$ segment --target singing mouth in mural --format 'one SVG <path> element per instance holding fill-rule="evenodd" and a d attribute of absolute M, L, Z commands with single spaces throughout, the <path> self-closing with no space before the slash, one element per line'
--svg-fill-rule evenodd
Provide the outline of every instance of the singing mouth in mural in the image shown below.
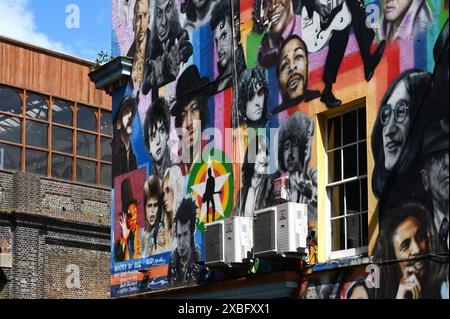
<path fill-rule="evenodd" d="M 395 153 L 401 147 L 402 143 L 401 141 L 397 140 L 389 140 L 389 141 L 386 145 L 387 150 L 391 153 Z"/>
<path fill-rule="evenodd" d="M 295 162 L 295 157 L 291 155 L 288 157 L 288 158 L 287 162 L 289 166 L 293 165 Z"/>
<path fill-rule="evenodd" d="M 272 24 L 275 24 L 276 25 L 280 20 L 283 13 L 284 12 L 279 12 L 281 13 L 277 13 L 272 16 L 270 20 L 271 25 Z"/>
<path fill-rule="evenodd" d="M 293 74 L 289 79 L 287 83 L 287 86 L 288 90 L 292 91 L 296 90 L 301 81 L 302 83 L 303 81 L 303 77 L 299 74 Z"/>
<path fill-rule="evenodd" d="M 160 30 L 159 35 L 161 39 L 165 39 L 168 33 L 169 28 L 166 26 L 161 26 Z"/>
<path fill-rule="evenodd" d="M 222 61 L 225 57 L 226 54 L 224 50 L 220 50 L 218 53 L 218 57 L 219 61 Z"/>
<path fill-rule="evenodd" d="M 396 6 L 392 5 L 388 5 L 385 7 L 385 11 L 387 15 L 388 14 L 391 13 L 397 9 Z"/>
<path fill-rule="evenodd" d="M 162 149 L 160 148 L 159 147 L 156 151 L 156 155 L 159 155 L 157 156 L 161 155 Z"/>

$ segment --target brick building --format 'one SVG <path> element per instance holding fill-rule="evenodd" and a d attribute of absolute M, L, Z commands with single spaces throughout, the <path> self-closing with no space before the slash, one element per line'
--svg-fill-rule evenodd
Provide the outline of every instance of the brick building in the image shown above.
<path fill-rule="evenodd" d="M 109 294 L 110 223 L 111 139 L 111 98 L 102 91 L 95 89 L 88 76 L 93 63 L 81 59 L 47 50 L 0 36 L 0 240 L 2 244 L 0 271 L 0 298 L 108 298 Z"/>

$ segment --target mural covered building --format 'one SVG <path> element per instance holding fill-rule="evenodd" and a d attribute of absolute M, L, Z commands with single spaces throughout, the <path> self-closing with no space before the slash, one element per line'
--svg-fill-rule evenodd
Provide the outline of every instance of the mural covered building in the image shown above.
<path fill-rule="evenodd" d="M 111 260 L 111 296 L 118 297 L 221 279 L 204 265 L 204 223 L 235 216 L 253 216 L 255 210 L 276 205 L 275 186 L 283 183 L 288 201 L 307 204 L 309 257 L 295 295 L 302 298 L 448 298 L 448 46 L 448 1 L 438 0 L 140 0 L 129 1 L 113 0 L 113 55 L 132 57 L 131 77 L 113 92 L 113 192 Z M 249 272 L 264 272 L 262 267 Z"/>

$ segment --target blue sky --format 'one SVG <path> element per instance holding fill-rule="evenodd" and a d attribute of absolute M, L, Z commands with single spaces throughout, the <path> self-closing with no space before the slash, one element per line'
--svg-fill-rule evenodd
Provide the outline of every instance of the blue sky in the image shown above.
<path fill-rule="evenodd" d="M 93 61 L 101 50 L 111 52 L 111 0 L 0 0 L 0 35 L 12 38 L 57 51 L 66 53 Z M 66 27 L 66 21 L 73 11 L 66 12 L 67 5 L 75 5 L 79 10 L 79 28 L 70 28 Z"/>

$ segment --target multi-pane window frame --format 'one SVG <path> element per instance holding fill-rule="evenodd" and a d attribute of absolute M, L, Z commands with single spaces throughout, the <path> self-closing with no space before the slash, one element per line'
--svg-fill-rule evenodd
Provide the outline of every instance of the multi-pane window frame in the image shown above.
<path fill-rule="evenodd" d="M 367 146 L 367 114 L 365 109 L 365 105 L 346 110 L 336 114 L 331 115 L 325 118 L 325 128 L 326 135 L 325 148 L 326 206 L 326 221 L 328 237 L 326 243 L 327 258 L 330 260 L 361 255 L 368 253 L 368 224 L 363 224 L 364 220 L 363 215 L 366 214 L 366 220 L 368 220 L 368 201 Z M 354 182 L 359 182 L 359 191 L 360 211 L 356 213 L 348 213 L 347 206 L 346 189 L 345 185 Z M 351 147 L 356 145 L 357 159 L 356 176 L 345 178 L 344 173 L 344 149 Z M 358 216 L 360 227 L 359 231 L 360 241 L 363 245 L 359 247 L 348 248 L 348 232 L 347 221 L 352 217 Z M 356 112 L 356 141 L 344 144 L 344 125 L 343 116 L 351 112 Z M 344 220 L 344 242 L 345 248 L 340 250 L 333 250 L 333 221 Z M 340 179 L 336 180 L 330 181 L 329 162 L 329 154 L 339 150 L 340 159 Z M 340 117 L 340 141 L 339 146 L 329 148 L 329 142 L 330 130 L 329 121 Z M 343 200 L 343 212 L 338 212 L 338 214 L 333 214 L 332 197 L 332 187 L 342 186 L 344 191 Z M 360 144 L 365 143 L 365 156 L 362 154 L 365 159 L 365 174 L 361 174 L 360 151 Z M 359 120 L 360 114 L 360 110 L 364 110 L 364 125 L 365 131 L 361 132 Z M 365 211 L 363 208 L 363 196 L 365 196 Z M 364 229 L 367 236 L 366 243 L 364 240 Z M 362 182 L 367 186 L 363 190 Z"/>
<path fill-rule="evenodd" d="M 0 110 L 0 114 L 12 118 L 18 119 L 21 124 L 21 134 L 20 143 L 0 139 L 0 143 L 9 146 L 20 148 L 21 152 L 20 157 L 20 172 L 27 172 L 26 165 L 27 150 L 32 151 L 46 152 L 47 162 L 46 175 L 41 174 L 41 176 L 60 180 L 93 185 L 106 188 L 111 188 L 110 182 L 101 182 L 101 168 L 103 164 L 111 169 L 112 165 L 112 161 L 102 159 L 101 148 L 101 138 L 106 138 L 111 144 L 112 138 L 112 132 L 107 133 L 101 131 L 101 117 L 103 113 L 112 113 L 106 108 L 70 100 L 52 95 L 23 88 L 19 88 L 6 84 L 0 83 L 0 89 L 7 88 L 16 91 L 22 100 L 22 110 L 20 114 Z M 36 123 L 47 126 L 47 148 L 31 145 L 27 145 L 26 133 L 27 123 Z M 53 128 L 58 128 L 71 130 L 72 140 L 72 153 L 55 150 L 53 148 Z M 47 120 L 27 116 L 27 98 L 31 95 L 36 95 L 44 99 L 47 105 Z M 95 158 L 86 157 L 77 154 L 77 133 L 89 134 L 95 137 L 95 146 L 96 154 Z M 72 166 L 70 179 L 52 176 L 52 160 L 54 156 L 63 156 L 71 159 Z M 86 160 L 95 164 L 96 172 L 95 183 L 85 183 L 81 181 L 77 181 L 77 160 Z M 96 131 L 85 130 L 77 127 L 77 114 L 79 106 L 91 109 L 96 119 Z M 53 110 L 54 102 L 65 102 L 70 108 L 72 112 L 72 125 L 57 123 L 53 121 Z"/>

